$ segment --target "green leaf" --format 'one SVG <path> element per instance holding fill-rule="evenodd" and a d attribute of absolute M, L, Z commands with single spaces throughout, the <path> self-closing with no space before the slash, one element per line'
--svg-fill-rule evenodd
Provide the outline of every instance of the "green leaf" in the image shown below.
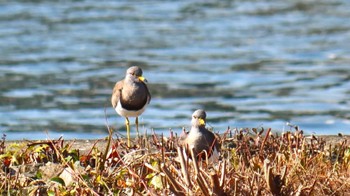
<path fill-rule="evenodd" d="M 51 191 L 46 192 L 48 193 L 48 196 L 55 196 L 55 192 L 50 190 Z"/>
<path fill-rule="evenodd" d="M 70 162 L 73 158 L 72 156 L 69 156 L 65 158 L 66 162 Z"/>
<path fill-rule="evenodd" d="M 63 186 L 65 186 L 65 183 L 63 179 L 59 177 L 54 177 L 50 179 L 52 182 L 55 182 Z"/>
<path fill-rule="evenodd" d="M 99 175 L 96 179 L 97 183 L 98 183 L 103 186 L 107 188 L 108 190 L 108 187 L 105 181 L 102 179 L 101 175 Z"/>
<path fill-rule="evenodd" d="M 37 171 L 36 176 L 35 174 L 36 179 L 41 179 L 42 177 L 42 173 L 39 171 Z"/>
<path fill-rule="evenodd" d="M 41 145 L 35 148 L 34 151 L 35 152 L 40 153 L 41 152 L 45 152 L 48 147 L 50 147 L 46 144 L 42 144 L 44 145 Z"/>
<path fill-rule="evenodd" d="M 6 154 L 2 154 L 0 155 L 0 159 L 9 158 L 13 157 L 12 156 L 11 154 L 7 152 Z"/>
<path fill-rule="evenodd" d="M 72 157 L 74 162 L 79 161 L 79 151 L 77 150 L 73 150 L 69 151 L 70 156 Z"/>
<path fill-rule="evenodd" d="M 145 178 L 147 179 L 150 179 L 154 177 L 156 174 L 157 173 L 151 173 L 147 175 L 146 176 Z"/>
<path fill-rule="evenodd" d="M 152 185 L 157 189 L 163 189 L 163 186 L 162 181 L 160 175 L 156 175 L 151 179 L 150 184 Z"/>
<path fill-rule="evenodd" d="M 152 161 L 151 165 L 153 166 L 151 167 L 158 168 L 158 161 Z"/>
<path fill-rule="evenodd" d="M 85 174 L 83 174 L 81 175 L 83 179 L 87 181 L 91 179 L 90 178 L 89 175 Z"/>

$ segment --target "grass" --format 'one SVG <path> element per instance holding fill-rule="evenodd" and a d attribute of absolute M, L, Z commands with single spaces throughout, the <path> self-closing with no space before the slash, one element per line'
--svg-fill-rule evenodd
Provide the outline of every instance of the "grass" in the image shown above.
<path fill-rule="evenodd" d="M 128 148 L 125 139 L 112 139 L 112 129 L 106 140 L 95 141 L 107 143 L 102 150 L 92 144 L 90 152 L 82 154 L 78 149 L 74 149 L 71 142 L 67 142 L 62 139 L 39 142 L 28 141 L 24 142 L 7 144 L 5 135 L 0 142 L 0 194 L 5 195 L 171 195 L 307 195 L 350 195 L 350 147 L 346 138 L 336 144 L 331 144 L 322 139 L 315 136 L 304 136 L 302 131 L 297 129 L 280 135 L 272 134 L 270 129 L 250 129 L 232 130 L 228 129 L 221 137 L 222 150 L 219 163 L 210 164 L 205 161 L 195 162 L 185 159 L 181 147 L 177 146 L 177 136 L 171 132 L 169 138 L 154 134 L 138 139 L 132 148 Z"/>

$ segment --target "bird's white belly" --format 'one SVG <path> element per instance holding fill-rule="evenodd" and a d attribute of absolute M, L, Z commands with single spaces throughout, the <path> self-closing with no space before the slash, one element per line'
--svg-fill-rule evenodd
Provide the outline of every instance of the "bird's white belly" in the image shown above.
<path fill-rule="evenodd" d="M 145 110 L 148 104 L 145 104 L 143 108 L 139 110 L 135 111 L 136 110 L 127 110 L 123 108 L 122 107 L 121 102 L 120 104 L 120 100 L 115 108 L 115 111 L 120 115 L 124 117 L 137 117 L 141 115 Z"/>
<path fill-rule="evenodd" d="M 190 148 L 193 148 L 197 140 L 201 137 L 202 137 L 202 134 L 196 131 L 190 131 L 189 135 L 187 137 L 187 143 Z"/>

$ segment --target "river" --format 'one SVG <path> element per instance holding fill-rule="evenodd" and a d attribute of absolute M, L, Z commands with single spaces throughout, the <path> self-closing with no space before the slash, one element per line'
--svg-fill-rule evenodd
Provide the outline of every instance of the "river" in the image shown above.
<path fill-rule="evenodd" d="M 189 130 L 192 111 L 200 107 L 207 111 L 207 126 L 222 134 L 227 128 L 269 128 L 280 131 L 293 130 L 287 123 L 297 125 L 307 133 L 324 134 L 350 133 L 350 0 L 279 0 L 191 1 L 184 0 L 174 1 L 27 1 L 1 1 L 0 25 L 0 133 L 6 134 L 7 139 L 39 139 L 48 137 L 55 138 L 63 135 L 65 139 L 101 138 L 107 135 L 107 125 L 125 135 L 124 119 L 116 114 L 110 103 L 110 95 L 115 82 L 123 78 L 127 67 L 134 65 L 142 67 L 152 95 L 152 101 L 140 119 L 141 131 L 169 134 L 169 128 L 179 134 L 184 127 Z M 135 130 L 133 123 L 131 129 Z"/>

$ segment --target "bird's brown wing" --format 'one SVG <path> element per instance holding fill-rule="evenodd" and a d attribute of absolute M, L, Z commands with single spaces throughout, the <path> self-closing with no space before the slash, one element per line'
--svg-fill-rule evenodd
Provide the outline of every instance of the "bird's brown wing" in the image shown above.
<path fill-rule="evenodd" d="M 209 147 L 210 152 L 208 153 L 212 153 L 211 152 L 215 147 L 218 152 L 222 151 L 221 150 L 221 140 L 219 135 L 214 133 L 210 131 L 205 128 L 207 135 L 206 133 L 205 139 L 207 143 L 207 144 L 210 148 Z"/>
<path fill-rule="evenodd" d="M 111 103 L 114 109 L 116 107 L 119 101 L 120 97 L 121 91 L 123 87 L 124 80 L 120 80 L 122 81 L 118 81 L 115 85 L 113 89 L 113 91 L 111 99 Z"/>

